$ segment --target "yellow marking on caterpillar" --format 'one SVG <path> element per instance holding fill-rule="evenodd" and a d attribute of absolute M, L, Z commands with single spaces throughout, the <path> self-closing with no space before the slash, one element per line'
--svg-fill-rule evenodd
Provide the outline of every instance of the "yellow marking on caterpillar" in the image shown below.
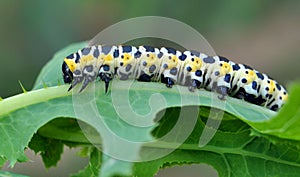
<path fill-rule="evenodd" d="M 105 54 L 101 53 L 98 58 L 97 61 L 97 66 L 101 66 L 103 64 L 104 60 Z"/>
<path fill-rule="evenodd" d="M 275 82 L 272 80 L 271 79 L 269 86 L 269 93 L 273 93 L 275 90 Z"/>
<path fill-rule="evenodd" d="M 288 99 L 288 95 L 287 94 L 282 96 L 283 101 L 286 101 Z"/>
<path fill-rule="evenodd" d="M 247 79 L 247 84 L 248 84 L 252 82 L 256 79 L 257 79 L 257 75 L 256 74 L 253 70 L 249 70 L 248 72 Z"/>
<path fill-rule="evenodd" d="M 69 59 L 65 58 L 64 61 L 67 65 L 71 72 L 74 72 L 76 68 L 77 65 L 74 60 Z"/>
<path fill-rule="evenodd" d="M 130 64 L 130 60 L 132 59 L 132 56 L 130 54 L 126 53 L 123 55 L 123 59 L 122 61 L 124 64 L 125 67 L 129 62 Z"/>
<path fill-rule="evenodd" d="M 195 56 L 193 61 L 189 61 L 190 66 L 191 68 L 191 72 L 194 72 L 201 69 L 202 65 L 202 60 L 200 58 L 196 57 Z"/>
<path fill-rule="evenodd" d="M 194 68 L 192 68 L 192 72 L 196 72 L 195 71 L 200 69 L 202 66 L 202 60 L 200 58 L 196 57 L 195 56 L 194 61 L 195 65 L 194 63 Z"/>
<path fill-rule="evenodd" d="M 178 62 L 178 58 L 175 56 L 171 56 L 173 57 L 169 60 L 167 60 L 168 66 L 168 68 L 172 68 L 177 66 Z"/>
<path fill-rule="evenodd" d="M 104 56 L 104 62 L 108 62 L 113 60 L 113 56 L 111 54 L 107 54 L 109 55 Z"/>
<path fill-rule="evenodd" d="M 150 56 L 148 58 L 152 60 L 154 60 L 156 57 L 156 55 L 152 53 L 148 55 Z"/>
<path fill-rule="evenodd" d="M 80 60 L 80 64 L 84 66 L 84 65 L 89 64 L 91 63 L 89 62 L 94 62 L 94 57 L 91 55 L 86 55 L 88 56 L 83 56 Z"/>
<path fill-rule="evenodd" d="M 126 53 L 122 56 L 124 57 L 123 60 L 130 60 L 132 57 L 130 54 Z"/>
<path fill-rule="evenodd" d="M 157 58 L 155 54 L 151 53 L 150 52 L 149 57 L 147 55 L 146 59 L 147 63 L 146 61 L 147 65 L 145 66 L 150 66 L 154 64 L 156 62 Z"/>
<path fill-rule="evenodd" d="M 226 74 L 231 72 L 232 70 L 232 68 L 230 64 L 225 62 L 222 64 L 220 71 L 221 70 L 220 74 L 221 72 L 221 76 L 227 75 Z"/>
<path fill-rule="evenodd" d="M 103 55 L 105 54 L 101 55 L 100 59 L 102 59 L 98 62 L 98 64 L 101 60 L 103 64 L 108 65 L 109 65 L 115 62 L 114 58 L 113 58 L 112 54 Z"/>

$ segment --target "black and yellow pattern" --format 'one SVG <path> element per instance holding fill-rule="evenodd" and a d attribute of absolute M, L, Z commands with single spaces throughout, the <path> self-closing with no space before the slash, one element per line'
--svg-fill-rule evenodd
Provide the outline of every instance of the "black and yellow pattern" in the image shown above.
<path fill-rule="evenodd" d="M 272 110 L 277 111 L 284 104 L 287 99 L 288 95 L 285 88 L 267 75 L 256 70 L 244 64 L 237 64 L 224 57 L 218 56 L 209 56 L 196 51 L 186 51 L 182 52 L 174 49 L 165 47 L 159 48 L 148 46 L 141 46 L 137 47 L 131 46 L 112 46 L 98 45 L 84 48 L 70 55 L 65 58 L 62 67 L 64 82 L 71 84 L 69 90 L 79 83 L 82 83 L 81 91 L 85 89 L 87 85 L 98 77 L 105 82 L 105 87 L 106 93 L 111 79 L 116 78 L 123 80 L 134 79 L 147 82 L 154 81 L 159 81 L 166 84 L 167 87 L 171 87 L 175 84 L 186 85 L 190 91 L 201 88 L 219 93 L 219 98 L 224 99 L 227 95 L 248 101 L 255 104 L 264 106 Z"/>

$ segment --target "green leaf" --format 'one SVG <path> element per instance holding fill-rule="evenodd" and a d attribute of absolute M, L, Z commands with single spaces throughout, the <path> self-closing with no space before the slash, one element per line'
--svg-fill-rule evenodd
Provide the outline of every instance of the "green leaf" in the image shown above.
<path fill-rule="evenodd" d="M 3 177 L 29 177 L 24 175 L 19 174 L 11 173 L 12 172 L 2 171 L 0 169 L 0 176 Z"/>
<path fill-rule="evenodd" d="M 45 125 L 40 128 L 39 127 L 38 134 L 51 139 L 55 138 L 57 140 L 61 140 L 65 142 L 63 143 L 69 143 L 73 142 L 85 144 L 90 144 L 90 142 L 84 135 L 81 128 L 78 124 L 79 120 L 73 119 L 69 118 L 71 119 L 56 119 L 52 120 Z M 96 132 L 94 133 L 96 134 L 94 138 L 99 138 L 99 134 L 98 136 Z M 84 125 L 84 122 L 79 123 Z"/>
<path fill-rule="evenodd" d="M 208 163 L 214 166 L 221 176 L 239 176 L 242 171 L 249 170 L 243 176 L 260 172 L 264 176 L 282 174 L 286 170 L 288 175 L 293 175 L 299 172 L 299 162 L 298 135 L 300 130 L 295 128 L 299 121 L 299 115 L 296 111 L 299 107 L 299 84 L 293 86 L 288 103 L 278 114 L 265 108 L 229 97 L 224 101 L 216 99 L 217 94 L 200 89 L 192 94 L 186 87 L 178 86 L 168 90 L 162 83 L 149 83 L 113 80 L 109 93 L 105 95 L 103 83 L 90 84 L 83 93 L 78 94 L 79 86 L 67 93 L 68 85 L 56 86 L 63 82 L 61 74 L 61 65 L 64 57 L 73 52 L 83 47 L 86 43 L 78 43 L 70 46 L 58 52 L 42 70 L 32 91 L 2 100 L 0 104 L 0 138 L 4 143 L 0 143 L 0 156 L 14 164 L 17 160 L 21 160 L 24 156 L 23 152 L 31 140 L 30 147 L 36 151 L 47 152 L 55 157 L 44 156 L 43 159 L 47 166 L 55 165 L 59 159 L 63 142 L 74 146 L 91 144 L 102 150 L 105 155 L 98 152 L 91 153 L 89 158 L 95 160 L 83 173 L 108 176 L 118 175 L 127 176 L 133 174 L 149 176 L 155 174 L 160 167 L 177 164 Z M 175 151 L 163 156 L 158 160 L 151 160 L 147 162 L 133 162 L 143 158 L 148 159 L 173 148 Z M 163 139 L 170 131 L 173 139 Z M 260 134 L 272 132 L 282 129 L 270 135 Z M 288 126 L 284 127 L 287 120 L 292 120 Z M 257 171 L 257 166 L 263 166 L 263 170 Z M 38 131 L 38 136 L 32 136 Z M 159 126 L 155 121 L 160 120 Z M 180 115 L 185 115 L 182 120 Z M 78 124 L 73 120 L 78 119 Z M 225 109 L 225 115 L 221 110 Z M 242 168 L 236 167 L 242 164 Z M 290 125 L 295 122 L 295 126 Z M 205 134 L 209 136 L 199 136 Z"/>
<path fill-rule="evenodd" d="M 90 153 L 89 155 L 90 157 L 89 163 L 84 169 L 80 171 L 76 174 L 72 174 L 71 177 L 88 177 L 86 176 L 93 177 L 97 177 L 99 175 L 99 171 L 102 161 L 102 155 L 101 151 L 100 151 L 96 148 L 87 148 Z"/>
<path fill-rule="evenodd" d="M 7 160 L 5 157 L 1 156 L 0 157 L 0 167 L 1 169 Z"/>
<path fill-rule="evenodd" d="M 40 153 L 41 155 L 46 168 L 48 168 L 52 166 L 56 166 L 57 163 L 60 159 L 61 155 L 63 151 L 63 143 L 59 140 L 54 139 L 44 138 L 36 134 L 35 134 L 31 140 L 29 147 L 36 153 Z"/>
<path fill-rule="evenodd" d="M 264 133 L 277 136 L 282 138 L 289 139 L 300 140 L 300 128 L 299 130 L 300 124 L 300 84 L 293 84 L 290 88 L 290 95 L 288 100 L 286 104 L 275 117 L 267 121 L 261 122 L 248 122 L 248 123 L 261 133 Z"/>
<path fill-rule="evenodd" d="M 214 137 L 205 147 L 198 147 L 198 141 L 205 126 L 206 118 L 205 112 L 209 112 L 209 108 L 204 108 L 202 115 L 201 113 L 197 124 L 189 138 L 176 150 L 170 154 L 159 159 L 142 163 L 136 163 L 134 168 L 135 176 L 154 176 L 160 168 L 173 166 L 176 165 L 184 165 L 194 163 L 206 163 L 213 166 L 218 172 L 221 177 L 242 176 L 286 176 L 297 176 L 300 172 L 300 155 L 299 142 L 295 142 L 274 137 L 265 136 L 257 132 L 253 132 L 252 128 L 243 122 L 237 119 L 223 119 L 222 123 L 219 128 Z M 166 133 L 166 130 L 173 126 L 168 123 L 171 121 L 172 117 L 163 117 L 167 119 L 161 120 L 161 125 L 153 132 L 156 137 Z M 165 148 L 172 147 L 174 142 L 170 143 L 162 142 Z M 178 112 L 179 109 L 169 107 L 168 112 Z M 236 125 L 234 129 L 232 125 Z M 231 116 L 227 114 L 224 116 Z"/>

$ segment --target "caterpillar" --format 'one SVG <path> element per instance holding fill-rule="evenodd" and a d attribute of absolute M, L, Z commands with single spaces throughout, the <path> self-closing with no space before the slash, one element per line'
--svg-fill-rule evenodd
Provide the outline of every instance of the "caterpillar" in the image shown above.
<path fill-rule="evenodd" d="M 192 92 L 196 89 L 203 88 L 210 91 L 214 91 L 219 94 L 218 98 L 222 100 L 228 95 L 254 104 L 263 106 L 275 111 L 279 110 L 287 100 L 288 94 L 285 88 L 266 74 L 259 72 L 247 65 L 235 63 L 224 57 L 220 56 L 209 56 L 203 53 L 196 51 L 180 51 L 167 47 L 156 48 L 151 46 L 139 46 L 139 47 L 123 45 L 114 46 L 104 45 L 94 45 L 96 46 L 87 47 L 69 55 L 64 60 L 62 66 L 63 78 L 65 83 L 71 84 L 69 91 L 77 84 L 82 83 L 82 86 L 79 92 L 83 91 L 89 83 L 95 80 L 99 77 L 105 84 L 105 92 L 107 93 L 110 81 L 114 78 L 121 80 L 135 79 L 139 81 L 148 82 L 153 81 L 165 83 L 167 87 L 171 88 L 175 84 L 187 86 L 188 90 Z"/>

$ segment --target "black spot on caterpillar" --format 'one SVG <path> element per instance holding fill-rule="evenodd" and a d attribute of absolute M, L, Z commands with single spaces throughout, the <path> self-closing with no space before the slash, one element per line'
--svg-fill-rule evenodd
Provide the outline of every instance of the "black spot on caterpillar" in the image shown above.
<path fill-rule="evenodd" d="M 134 79 L 146 82 L 155 81 L 165 83 L 167 87 L 171 87 L 175 84 L 187 86 L 192 93 L 195 89 L 203 88 L 210 91 L 215 91 L 220 94 L 218 98 L 224 99 L 227 95 L 247 101 L 251 103 L 263 106 L 275 111 L 281 108 L 287 99 L 288 95 L 285 88 L 267 75 L 256 70 L 244 64 L 238 64 L 231 61 L 224 57 L 218 56 L 211 56 L 195 51 L 180 51 L 170 48 L 157 48 L 149 46 L 141 46 L 137 47 L 131 46 L 109 46 L 100 45 L 89 47 L 82 49 L 75 53 L 71 54 L 65 58 L 62 67 L 64 82 L 71 84 L 69 90 L 79 83 L 82 83 L 81 91 L 91 82 L 99 78 L 105 82 L 105 93 L 108 89 L 109 83 L 113 78 L 117 78 L 121 80 Z"/>

